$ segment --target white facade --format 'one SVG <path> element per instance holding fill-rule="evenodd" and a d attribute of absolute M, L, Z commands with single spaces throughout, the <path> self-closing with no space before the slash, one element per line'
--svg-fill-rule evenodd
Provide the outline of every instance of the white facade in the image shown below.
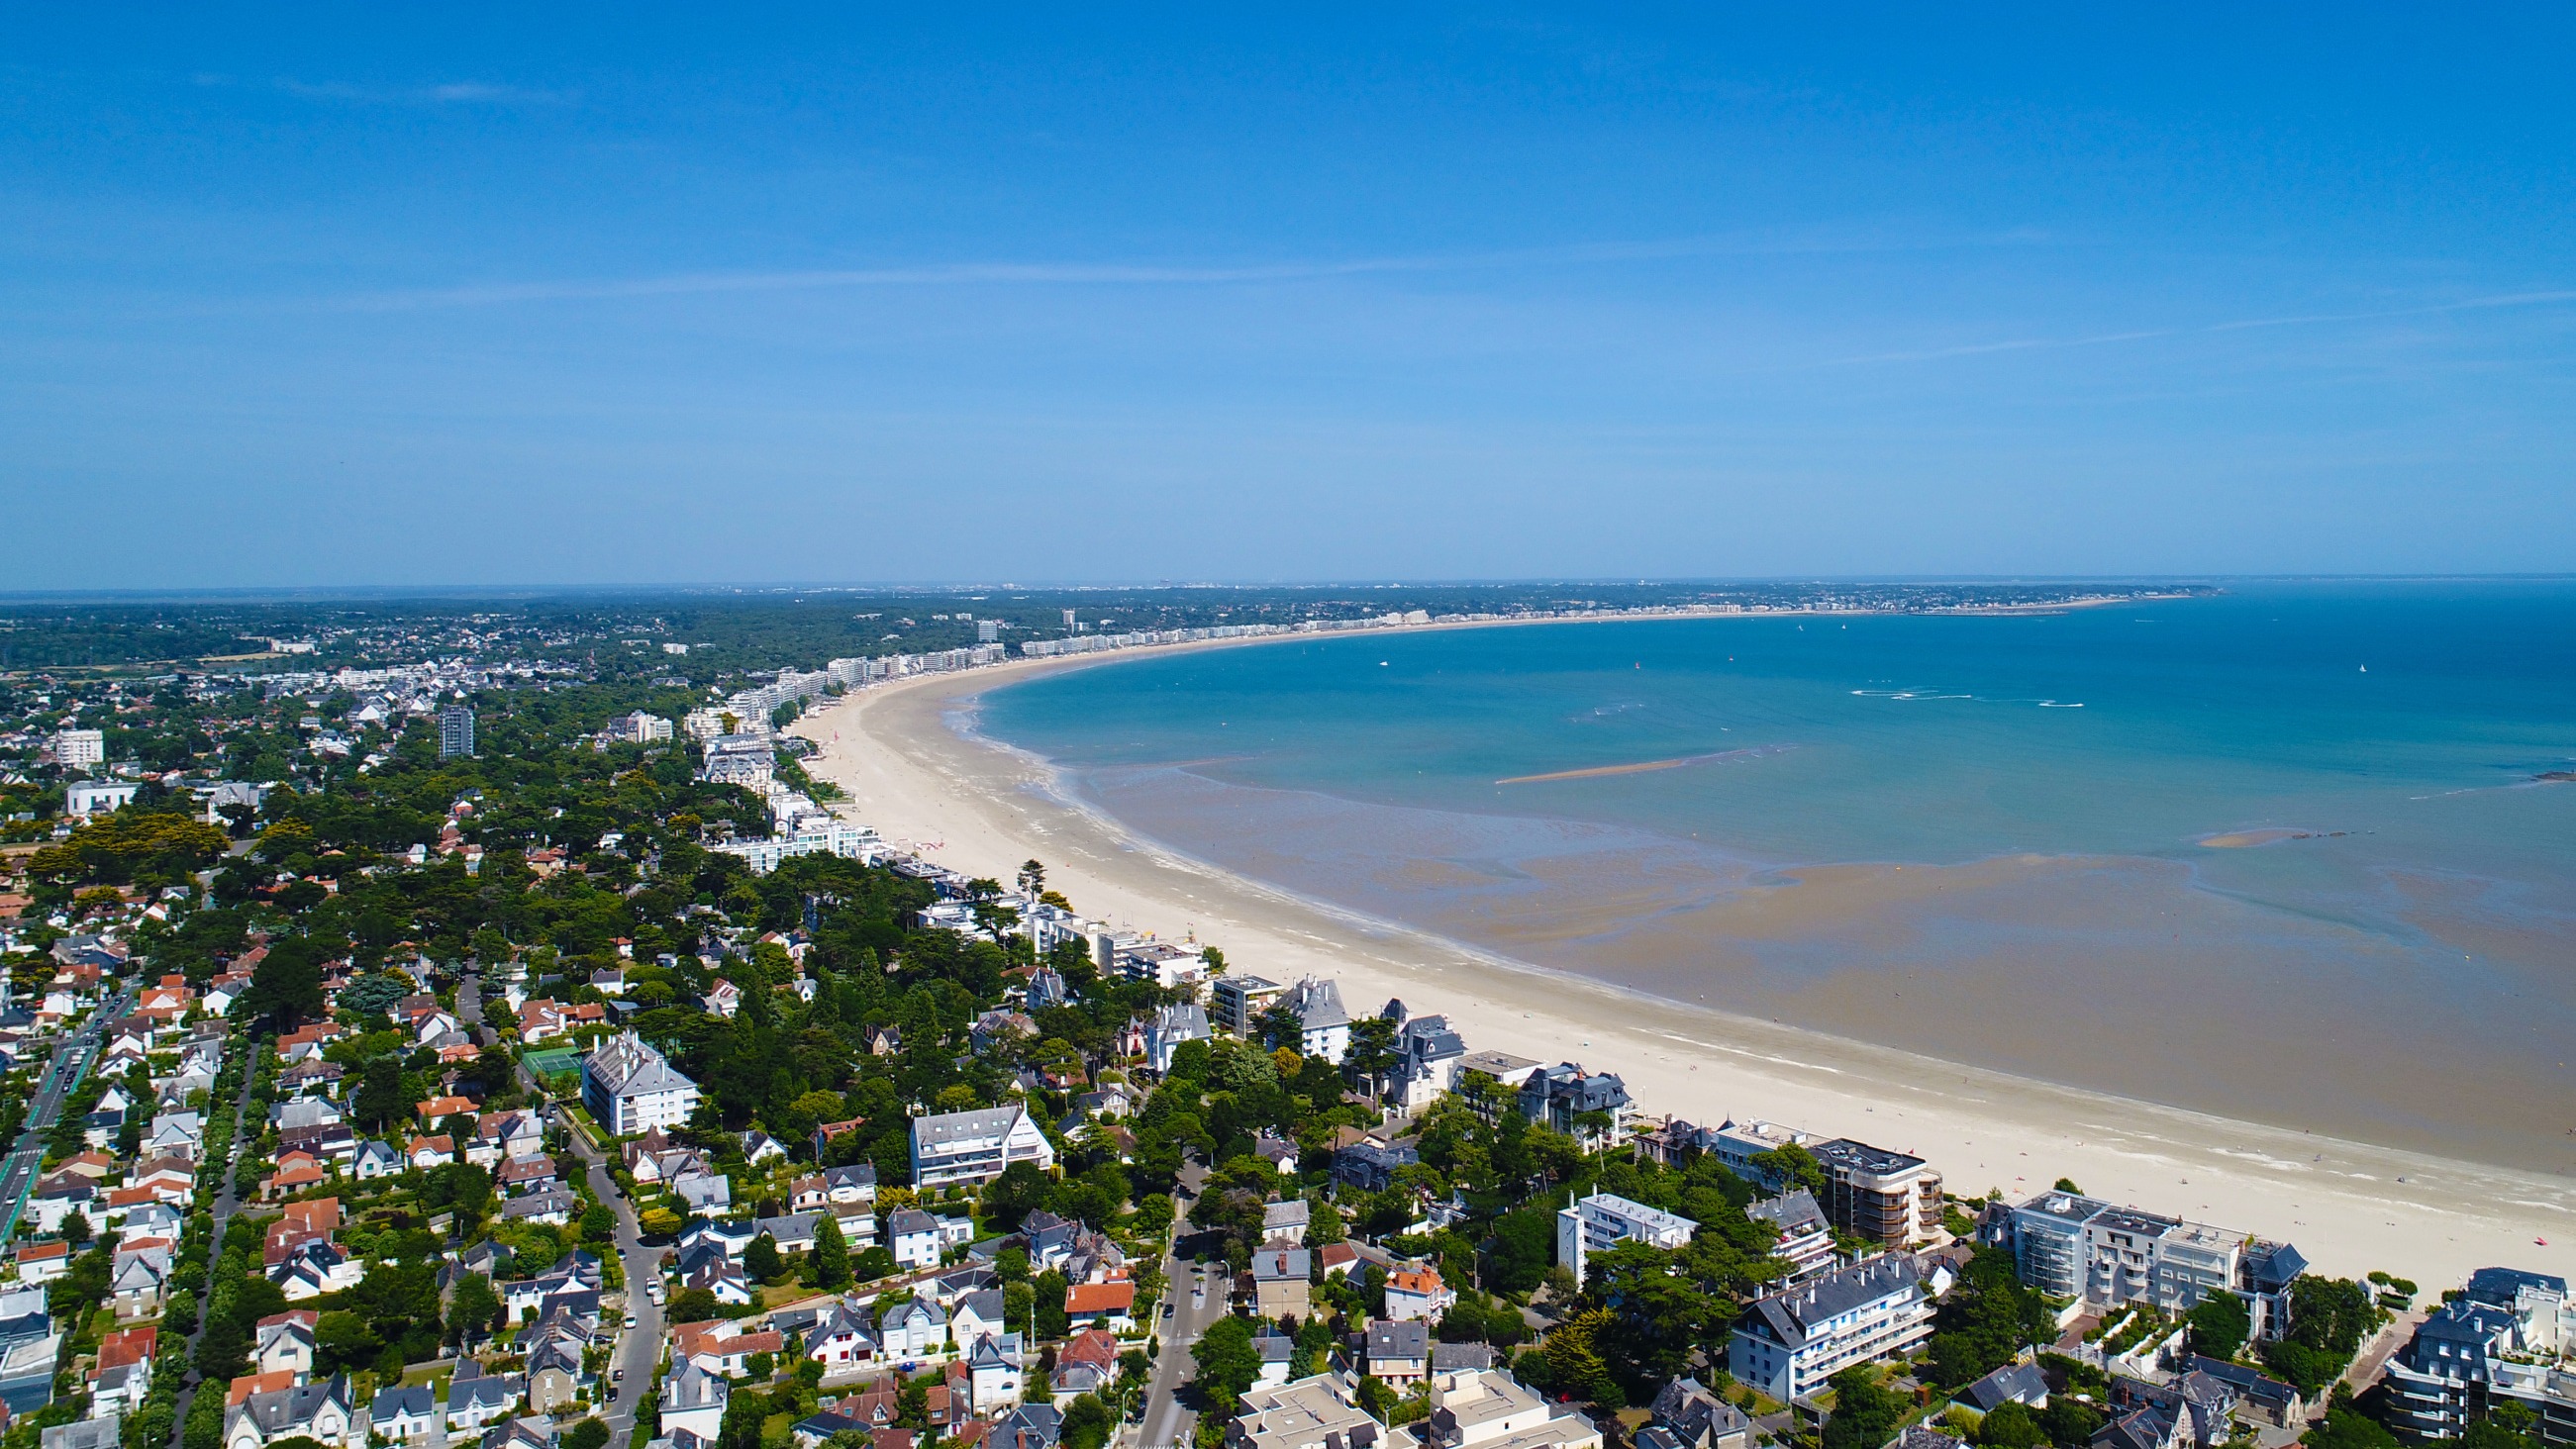
<path fill-rule="evenodd" d="M 583 1061 L 582 1098 L 593 1119 L 615 1136 L 636 1135 L 652 1129 L 685 1126 L 700 1098 L 698 1087 L 632 1030 L 627 1030 L 594 1050 Z"/>
<path fill-rule="evenodd" d="M 1608 1193 L 1594 1193 L 1557 1214 L 1557 1261 L 1572 1270 L 1579 1285 L 1585 1279 L 1587 1257 L 1633 1239 L 1664 1250 L 1686 1246 L 1697 1224 L 1692 1220 Z"/>
<path fill-rule="evenodd" d="M 57 763 L 67 768 L 84 768 L 104 763 L 103 731 L 96 729 L 62 729 L 54 737 L 53 747 Z"/>
<path fill-rule="evenodd" d="M 911 1164 L 915 1187 L 925 1188 L 991 1181 L 1013 1162 L 1030 1162 L 1042 1171 L 1053 1169 L 1056 1157 L 1051 1143 L 1023 1107 L 1015 1105 L 919 1118 L 913 1122 Z"/>
<path fill-rule="evenodd" d="M 65 814 L 84 818 L 113 812 L 131 803 L 141 788 L 138 782 L 83 781 L 70 783 L 66 789 Z"/>
<path fill-rule="evenodd" d="M 1918 1261 L 1906 1253 L 1876 1257 L 1755 1302 L 1739 1319 L 1730 1342 L 1728 1368 L 1737 1380 L 1785 1403 L 1813 1393 L 1844 1368 L 1907 1354 L 1930 1338 L 1934 1306 Z"/>

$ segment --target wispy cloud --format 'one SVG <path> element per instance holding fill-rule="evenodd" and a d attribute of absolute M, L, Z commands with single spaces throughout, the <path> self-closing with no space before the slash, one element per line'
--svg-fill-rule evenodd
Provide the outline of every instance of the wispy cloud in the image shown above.
<path fill-rule="evenodd" d="M 2400 308 L 2345 312 L 2311 313 L 2240 319 L 2200 325 L 2143 329 L 2065 337 L 2019 338 L 1922 350 L 1886 352 L 1831 359 L 1811 365 L 1821 368 L 1932 361 L 2013 352 L 2093 347 L 2136 341 L 2212 335 L 2253 330 L 2401 319 L 2485 310 L 2576 304 L 2576 290 L 2546 290 L 2502 294 Z"/>
<path fill-rule="evenodd" d="M 256 82 L 217 73 L 198 73 L 191 78 L 195 85 L 207 88 L 250 88 L 265 89 L 309 100 L 378 106 L 423 105 L 554 106 L 575 104 L 579 98 L 578 93 L 482 81 L 458 81 L 392 86 L 333 81 L 307 81 L 286 76 Z"/>
<path fill-rule="evenodd" d="M 1318 281 L 1375 274 L 1450 272 L 1521 267 L 1586 266 L 1718 256 L 1800 255 L 2056 245 L 2044 232 L 2016 231 L 1934 237 L 1891 235 L 1752 235 L 1573 244 L 1553 247 L 1216 266 L 1061 262 L 974 262 L 835 269 L 680 273 L 628 278 L 540 280 L 367 293 L 333 299 L 333 304 L 357 311 L 779 291 L 890 287 L 991 286 L 1213 286 Z"/>

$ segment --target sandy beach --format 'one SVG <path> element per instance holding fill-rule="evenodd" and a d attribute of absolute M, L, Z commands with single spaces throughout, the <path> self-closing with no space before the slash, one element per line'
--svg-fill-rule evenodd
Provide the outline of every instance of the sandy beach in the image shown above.
<path fill-rule="evenodd" d="M 1223 948 L 1232 967 L 1277 979 L 1335 976 L 1355 1013 L 1400 997 L 1412 1011 L 1447 1013 L 1473 1047 L 1619 1072 L 1642 1110 L 1705 1122 L 1756 1117 L 1924 1155 L 1960 1195 L 2029 1193 L 2067 1176 L 2095 1195 L 2295 1243 L 2321 1271 L 2354 1276 L 2375 1268 L 2416 1279 L 2429 1293 L 2491 1263 L 2564 1274 L 2576 1268 L 2576 1183 L 2085 1092 L 1670 1001 L 1536 968 L 1420 932 L 1338 910 L 1184 858 L 1062 798 L 1041 760 L 958 733 L 948 719 L 975 696 L 1040 671 L 1105 664 L 1116 654 L 921 677 L 855 694 L 810 714 L 793 728 L 822 747 L 807 769 L 850 793 L 841 813 L 930 860 L 1002 880 L 1033 856 L 1082 913 L 1172 937 L 1188 934 Z"/>

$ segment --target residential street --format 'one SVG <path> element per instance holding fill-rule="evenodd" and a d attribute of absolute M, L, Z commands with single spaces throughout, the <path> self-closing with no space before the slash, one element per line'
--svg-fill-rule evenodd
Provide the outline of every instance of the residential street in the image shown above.
<path fill-rule="evenodd" d="M 612 1398 L 604 1418 L 611 1432 L 610 1449 L 625 1449 L 633 1429 L 635 1409 L 650 1386 L 652 1371 L 659 1358 L 663 1335 L 662 1312 L 647 1290 L 657 1279 L 660 1250 L 643 1246 L 637 1216 L 610 1174 L 604 1156 L 592 1149 L 569 1120 L 549 1110 L 548 1116 L 573 1151 L 587 1166 L 587 1180 L 593 1194 L 617 1216 L 616 1248 L 623 1266 L 627 1288 L 625 1312 L 636 1318 L 635 1328 L 621 1330 L 610 1364 Z M 486 1049 L 508 1049 L 483 1022 L 479 976 L 469 974 L 459 983 L 456 1012 L 461 1022 L 474 1029 Z M 522 1066 L 518 1071 L 532 1101 L 544 1100 L 543 1086 Z"/>
<path fill-rule="evenodd" d="M 233 1136 L 220 1155 L 209 1154 L 207 1169 L 221 1173 L 221 1185 L 213 1207 L 213 1232 L 209 1248 L 210 1258 L 221 1249 L 224 1232 L 239 1203 L 232 1186 L 232 1168 L 247 1126 L 243 1115 L 258 1079 L 257 1060 L 244 1060 L 242 1086 L 237 1098 Z M 203 1337 L 212 1309 L 212 1283 L 201 1302 L 198 1323 L 188 1339 L 190 1369 L 176 1401 L 172 1445 L 176 1449 L 184 1434 L 188 1412 L 202 1377 L 193 1366 L 196 1346 Z M 228 1046 L 233 1052 L 256 1053 L 264 1048 L 260 1039 L 246 1032 L 237 1035 Z"/>
<path fill-rule="evenodd" d="M 124 1014 L 135 995 L 131 987 L 112 1002 L 101 1006 L 81 1029 L 58 1046 L 39 1085 L 18 1143 L 8 1156 L 5 1174 L 0 1174 L 0 1198 L 9 1204 L 6 1222 L 0 1224 L 0 1238 L 13 1233 L 42 1162 L 45 1132 L 51 1127 L 63 1103 L 82 1078 L 106 1022 Z"/>
<path fill-rule="evenodd" d="M 1158 1315 L 1154 1327 L 1160 1343 L 1149 1381 L 1144 1413 L 1127 1444 L 1143 1449 L 1164 1449 L 1189 1443 L 1194 1416 L 1177 1397 L 1195 1372 L 1190 1350 L 1201 1334 L 1229 1312 L 1229 1285 L 1222 1264 L 1211 1267 L 1202 1278 L 1200 1265 L 1181 1259 L 1176 1252 L 1167 1255 L 1164 1265 L 1167 1286 L 1164 1299 L 1171 1309 L 1170 1317 Z M 1197 1184 L 1205 1179 L 1205 1170 L 1194 1165 L 1184 1171 L 1180 1189 L 1175 1194 L 1176 1221 L 1185 1221 Z"/>

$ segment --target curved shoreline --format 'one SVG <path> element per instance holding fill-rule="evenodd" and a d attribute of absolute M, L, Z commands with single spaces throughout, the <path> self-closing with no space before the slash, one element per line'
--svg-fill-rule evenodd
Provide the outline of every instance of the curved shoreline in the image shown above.
<path fill-rule="evenodd" d="M 2493 1262 L 2566 1272 L 2568 1251 L 2533 1239 L 2576 1232 L 2576 1184 L 2557 1177 L 2415 1154 L 2076 1089 L 1700 1007 L 1522 962 L 1255 882 L 1144 839 L 1059 790 L 1043 760 L 953 731 L 946 716 L 987 690 L 1043 673 L 1163 654 L 1160 649 L 1037 661 L 877 686 L 815 713 L 795 728 L 825 747 L 807 767 L 851 792 L 851 815 L 932 858 L 989 876 L 1033 855 L 1084 912 L 1171 935 L 1189 929 L 1224 946 L 1241 969 L 1284 980 L 1309 972 L 1340 977 L 1354 1011 L 1398 995 L 1416 1010 L 1448 1013 L 1473 1046 L 1620 1072 L 1642 1109 L 1703 1121 L 1757 1117 L 1923 1153 L 1961 1194 L 2031 1192 L 2069 1175 L 2098 1195 L 2296 1242 L 2320 1267 L 2342 1274 L 2384 1268 L 2437 1285 Z M 1287 639 L 1249 639 L 1172 647 L 1233 647 Z"/>

